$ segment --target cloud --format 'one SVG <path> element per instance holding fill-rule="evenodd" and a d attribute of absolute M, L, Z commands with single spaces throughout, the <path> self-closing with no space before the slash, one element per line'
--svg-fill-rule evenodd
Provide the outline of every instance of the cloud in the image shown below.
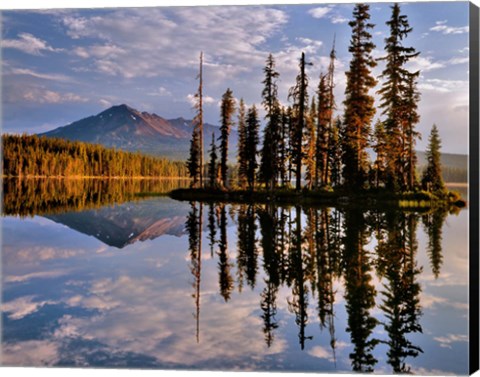
<path fill-rule="evenodd" d="M 409 63 L 408 64 L 408 68 L 412 71 L 417 71 L 419 70 L 423 72 L 429 71 L 437 69 L 444 68 L 445 67 L 445 63 L 438 61 L 433 61 L 431 57 L 426 57 L 418 56 L 412 59 L 411 59 Z"/>
<path fill-rule="evenodd" d="M 42 104 L 58 104 L 76 102 L 87 102 L 88 99 L 74 93 L 66 92 L 68 93 L 62 93 L 55 91 L 43 88 L 29 88 L 31 89 L 26 89 L 14 100 L 22 100 L 28 102 Z"/>
<path fill-rule="evenodd" d="M 43 52 L 60 52 L 64 49 L 54 48 L 45 41 L 36 37 L 31 34 L 27 33 L 18 34 L 19 39 L 5 39 L 0 42 L 3 48 L 9 48 L 16 49 L 28 54 L 34 55 L 41 56 Z"/>
<path fill-rule="evenodd" d="M 348 22 L 349 20 L 341 15 L 337 13 L 332 12 L 334 8 L 333 6 L 329 6 L 325 7 L 319 7 L 308 10 L 308 14 L 317 19 L 329 18 L 332 23 L 335 24 L 339 24 Z"/>
<path fill-rule="evenodd" d="M 10 313 L 8 317 L 13 320 L 18 320 L 23 318 L 37 311 L 42 307 L 47 304 L 52 303 L 51 301 L 47 301 L 33 302 L 34 296 L 24 296 L 8 302 L 2 304 L 2 312 Z"/>
<path fill-rule="evenodd" d="M 15 343 L 10 343 L 4 342 L 2 345 L 2 364 L 6 365 L 29 366 L 35 365 L 36 366 L 54 365 L 59 359 L 59 346 L 55 341 L 37 340 L 31 340 Z"/>
<path fill-rule="evenodd" d="M 328 14 L 331 12 L 332 8 L 330 7 L 319 7 L 308 10 L 308 14 L 309 14 L 313 17 L 319 19 L 323 18 Z"/>
<path fill-rule="evenodd" d="M 307 353 L 312 356 L 317 358 L 326 359 L 333 362 L 334 360 L 332 350 L 329 350 L 324 347 L 320 346 L 316 346 L 312 348 L 307 352 Z"/>
<path fill-rule="evenodd" d="M 440 93 L 448 93 L 456 91 L 463 88 L 468 87 L 468 81 L 454 80 L 430 79 L 422 79 L 420 83 L 418 84 L 418 88 L 422 90 Z"/>
<path fill-rule="evenodd" d="M 266 56 L 260 47 L 287 22 L 287 14 L 280 10 L 263 7 L 256 7 L 254 12 L 250 7 L 182 7 L 169 9 L 155 8 L 121 9 L 113 10 L 104 15 L 81 17 L 74 14 L 60 17 L 61 22 L 72 39 L 90 42 L 94 37 L 98 41 L 91 45 L 76 46 L 72 51 L 75 56 L 87 60 L 86 69 L 104 74 L 126 78 L 168 76 L 175 73 L 195 77 L 200 51 L 205 51 L 205 75 L 209 75 L 206 68 L 211 66 L 219 82 L 251 69 L 252 62 L 263 63 Z"/>
<path fill-rule="evenodd" d="M 434 337 L 434 341 L 435 340 L 440 343 L 440 347 L 447 348 L 452 348 L 452 343 L 459 342 L 466 342 L 470 341 L 468 335 L 460 334 L 449 334 L 446 336 L 438 337 Z"/>
<path fill-rule="evenodd" d="M 469 26 L 458 27 L 448 26 L 447 24 L 447 20 L 443 20 L 445 21 L 438 21 L 436 22 L 436 26 L 430 28 L 430 31 L 440 32 L 445 35 L 450 34 L 461 34 L 468 33 L 469 31 Z"/>
<path fill-rule="evenodd" d="M 334 15 L 330 18 L 333 24 L 345 23 L 349 21 L 350 20 L 340 15 Z"/>
<path fill-rule="evenodd" d="M 44 73 L 37 72 L 31 69 L 13 68 L 10 72 L 6 72 L 8 73 L 16 75 L 24 75 L 33 77 L 45 80 L 57 81 L 62 82 L 73 82 L 73 79 L 67 76 L 62 74 Z"/>
<path fill-rule="evenodd" d="M 208 96 L 203 96 L 203 104 L 208 106 L 209 105 L 213 105 L 218 103 L 219 102 L 212 97 Z M 194 94 L 188 94 L 186 98 L 186 99 L 193 107 L 196 103 L 196 99 Z"/>
<path fill-rule="evenodd" d="M 63 270 L 54 270 L 52 271 L 45 271 L 33 272 L 28 274 L 20 275 L 9 275 L 4 278 L 5 283 L 25 282 L 31 279 L 46 278 L 55 278 L 61 276 L 67 275 L 67 271 Z"/>
<path fill-rule="evenodd" d="M 172 96 L 172 93 L 166 88 L 162 86 L 159 87 L 159 88 L 154 91 L 147 93 L 149 96 L 153 96 L 164 97 Z"/>

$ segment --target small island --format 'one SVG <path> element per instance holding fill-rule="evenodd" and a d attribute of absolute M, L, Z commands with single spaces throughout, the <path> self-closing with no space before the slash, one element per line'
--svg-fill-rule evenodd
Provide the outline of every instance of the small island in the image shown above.
<path fill-rule="evenodd" d="M 241 98 L 238 105 L 230 88 L 225 91 L 220 104 L 220 137 L 216 140 L 213 133 L 209 151 L 209 160 L 204 164 L 203 95 L 203 53 L 200 54 L 199 85 L 195 97 L 196 114 L 187 167 L 191 182 L 190 188 L 173 190 L 169 195 L 176 200 L 252 203 L 282 203 L 294 205 L 320 205 L 375 207 L 391 206 L 403 208 L 463 208 L 467 202 L 456 192 L 448 190 L 443 180 L 441 164 L 441 140 L 438 127 L 434 124 L 430 132 L 426 166 L 421 172 L 417 166 L 416 143 L 421 136 L 415 127 L 420 121 L 418 106 L 421 96 L 416 84 L 421 71 L 408 70 L 408 62 L 421 54 L 413 47 L 403 45 L 405 39 L 412 30 L 406 16 L 402 15 L 398 4 L 393 4 L 391 17 L 387 23 L 391 33 L 385 40 L 385 56 L 374 60 L 370 18 L 368 5 L 358 3 L 353 11 L 352 30 L 349 51 L 352 55 L 346 77 L 345 97 L 342 116 L 334 113 L 339 109 L 334 96 L 336 52 L 334 39 L 327 71 L 320 74 L 318 85 L 313 91 L 309 88 L 308 66 L 312 65 L 302 52 L 295 84 L 288 92 L 289 106 L 282 105 L 278 92 L 279 73 L 276 69 L 273 54 L 268 55 L 264 69 L 262 104 L 266 123 L 260 139 L 260 115 L 255 103 L 248 108 Z M 229 133 L 236 122 L 239 140 L 235 166 L 229 165 Z M 374 77 L 372 70 L 381 61 L 386 62 L 380 77 Z M 380 103 L 375 107 L 374 89 L 380 98 Z M 376 112 L 379 116 L 372 128 Z"/>

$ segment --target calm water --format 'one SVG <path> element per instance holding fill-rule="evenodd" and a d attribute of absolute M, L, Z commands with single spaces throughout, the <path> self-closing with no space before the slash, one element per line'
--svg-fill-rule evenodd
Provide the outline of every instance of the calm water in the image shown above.
<path fill-rule="evenodd" d="M 35 181 L 30 183 L 4 182 L 5 202 L 2 223 L 2 361 L 4 365 L 38 366 L 43 365 L 128 367 L 331 372 L 368 371 L 383 373 L 409 371 L 419 374 L 466 374 L 468 359 L 468 208 L 457 214 L 359 211 L 317 208 L 223 205 L 177 202 L 165 197 L 148 198 L 138 193 L 162 190 L 153 183 L 80 183 Z"/>

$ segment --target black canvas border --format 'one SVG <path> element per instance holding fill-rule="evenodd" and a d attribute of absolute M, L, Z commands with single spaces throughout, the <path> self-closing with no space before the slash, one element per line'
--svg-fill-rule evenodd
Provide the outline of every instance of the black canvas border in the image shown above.
<path fill-rule="evenodd" d="M 470 39 L 469 43 L 470 53 L 469 69 L 470 75 L 470 104 L 469 108 L 470 122 L 469 153 L 469 211 L 470 215 L 469 228 L 469 271 L 470 275 L 469 294 L 470 303 L 469 308 L 469 373 L 472 374 L 479 369 L 479 319 L 480 315 L 479 306 L 479 270 L 480 266 L 479 259 L 479 141 L 479 106 L 480 108 L 479 96 L 479 8 L 471 2 L 469 15 Z"/>

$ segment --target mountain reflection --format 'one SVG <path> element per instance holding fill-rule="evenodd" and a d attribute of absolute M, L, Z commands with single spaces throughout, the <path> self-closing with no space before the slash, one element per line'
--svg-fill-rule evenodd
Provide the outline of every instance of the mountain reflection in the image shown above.
<path fill-rule="evenodd" d="M 352 371 L 373 372 L 378 361 L 378 353 L 373 353 L 380 344 L 387 345 L 387 361 L 396 373 L 411 373 L 409 362 L 423 352 L 422 348 L 412 340 L 412 335 L 422 332 L 421 320 L 422 312 L 420 298 L 421 288 L 417 278 L 422 270 L 417 264 L 416 257 L 418 245 L 416 231 L 421 218 L 429 236 L 428 249 L 434 275 L 438 277 L 441 267 L 441 228 L 448 213 L 436 212 L 422 214 L 389 210 L 382 212 L 326 208 L 276 207 L 272 205 L 231 205 L 228 210 L 226 205 L 208 203 L 207 230 L 211 256 L 218 259 L 218 276 L 219 294 L 227 302 L 236 286 L 240 293 L 247 286 L 255 288 L 260 271 L 264 275 L 259 301 L 265 343 L 269 348 L 273 345 L 279 325 L 277 318 L 278 292 L 283 287 L 288 287 L 287 307 L 295 318 L 299 347 L 303 350 L 308 342 L 319 334 L 309 326 L 311 312 L 317 312 L 320 333 L 328 330 L 332 359 L 336 360 L 335 312 L 336 284 L 342 284 L 348 323 L 346 327 L 353 348 L 349 355 Z M 199 338 L 202 224 L 204 204 L 191 202 L 186 224 L 189 239 L 192 274 L 194 278 L 195 317 L 197 322 L 197 342 Z M 236 226 L 237 238 L 235 261 L 229 253 L 227 230 L 229 223 L 227 212 Z M 377 291 L 374 279 L 380 280 L 382 289 Z M 236 269 L 236 279 L 232 276 Z"/>
<path fill-rule="evenodd" d="M 61 178 L 55 179 L 31 179 L 3 178 L 3 200 L 2 215 L 18 215 L 22 217 L 48 214 L 48 215 L 99 208 L 109 205 L 122 203 L 143 198 L 153 194 L 165 193 L 188 184 L 186 180 L 156 179 L 65 179 Z"/>

